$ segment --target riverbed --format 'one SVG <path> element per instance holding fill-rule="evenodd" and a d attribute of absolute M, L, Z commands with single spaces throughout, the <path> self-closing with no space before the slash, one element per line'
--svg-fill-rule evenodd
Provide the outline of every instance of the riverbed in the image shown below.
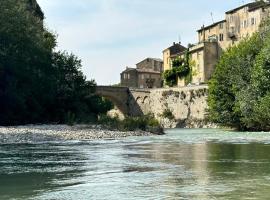
<path fill-rule="evenodd" d="M 0 199 L 7 200 L 11 199 L 50 200 L 54 199 L 67 200 L 82 200 L 86 199 L 95 200 L 171 200 L 180 199 L 195 200 L 269 199 L 270 193 L 270 133 L 248 133 L 225 131 L 217 129 L 172 129 L 166 131 L 167 135 L 159 136 L 149 136 L 121 138 L 113 140 L 86 140 L 52 141 L 33 143 L 0 143 Z"/>
<path fill-rule="evenodd" d="M 72 126 L 64 125 L 27 125 L 25 126 L 4 127 L 0 127 L 0 143 L 33 143 L 56 142 L 61 142 L 79 140 L 77 141 L 90 140 L 112 139 L 123 138 L 133 136 L 150 136 L 154 134 L 144 131 L 139 130 L 133 131 L 124 131 L 126 132 L 115 130 L 110 130 L 100 125 L 76 125 Z"/>

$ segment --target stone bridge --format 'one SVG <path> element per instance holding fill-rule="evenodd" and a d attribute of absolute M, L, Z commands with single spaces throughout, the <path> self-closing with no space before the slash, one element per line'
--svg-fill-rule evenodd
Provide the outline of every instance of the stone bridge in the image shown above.
<path fill-rule="evenodd" d="M 147 107 L 145 108 L 141 106 L 144 105 L 148 105 L 149 103 L 150 90 L 131 89 L 127 87 L 123 87 L 103 86 L 97 86 L 96 89 L 96 94 L 105 98 L 113 102 L 116 107 L 125 115 L 130 116 L 140 116 L 144 114 L 146 112 L 143 110 L 147 109 Z"/>
<path fill-rule="evenodd" d="M 96 89 L 96 94 L 100 96 L 104 97 L 114 103 L 115 106 L 125 115 L 129 115 L 129 101 L 128 103 L 129 97 L 129 88 L 127 87 L 121 87 L 103 86 L 97 86 Z"/>

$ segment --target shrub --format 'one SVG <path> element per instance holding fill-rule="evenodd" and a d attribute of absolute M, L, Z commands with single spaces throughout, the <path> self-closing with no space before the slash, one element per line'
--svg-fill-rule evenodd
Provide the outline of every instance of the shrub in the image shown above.
<path fill-rule="evenodd" d="M 175 117 L 170 109 L 169 110 L 168 108 L 164 110 L 161 116 L 164 118 L 170 119 L 171 120 L 175 119 Z"/>
<path fill-rule="evenodd" d="M 123 120 L 118 120 L 120 119 L 116 117 L 112 117 L 106 116 L 104 115 L 99 118 L 99 124 L 106 126 L 108 128 L 113 129 L 117 129 L 121 131 L 130 131 L 141 130 L 146 131 L 147 129 L 147 127 L 158 127 L 160 126 L 158 121 L 154 118 L 154 116 L 149 114 L 141 117 L 127 117 Z"/>

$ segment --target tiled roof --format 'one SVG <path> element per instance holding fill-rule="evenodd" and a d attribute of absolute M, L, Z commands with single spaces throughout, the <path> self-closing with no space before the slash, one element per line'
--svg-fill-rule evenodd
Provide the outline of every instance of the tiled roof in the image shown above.
<path fill-rule="evenodd" d="M 167 50 L 170 50 L 170 53 L 171 55 L 186 51 L 187 49 L 187 48 L 183 46 L 179 43 L 174 43 L 173 45 L 163 51 L 163 52 Z"/>
<path fill-rule="evenodd" d="M 136 70 L 140 73 L 148 73 L 161 74 L 161 72 L 152 70 L 144 69 L 138 69 Z"/>
<path fill-rule="evenodd" d="M 202 27 L 201 29 L 197 30 L 197 32 L 201 32 L 200 31 L 208 29 L 220 24 L 226 22 L 226 20 L 222 20 L 220 21 L 219 21 L 208 26 Z"/>
<path fill-rule="evenodd" d="M 258 2 L 254 2 L 243 5 L 233 9 L 226 12 L 226 14 L 230 14 L 239 10 L 245 7 L 248 7 L 249 9 L 249 11 L 255 10 L 263 7 L 269 5 L 269 3 L 262 1 L 256 1 Z"/>

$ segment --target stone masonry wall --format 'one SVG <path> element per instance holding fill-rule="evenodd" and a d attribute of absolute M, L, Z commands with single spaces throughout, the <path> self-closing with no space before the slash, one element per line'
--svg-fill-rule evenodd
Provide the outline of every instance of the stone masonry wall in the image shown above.
<path fill-rule="evenodd" d="M 157 119 L 159 119 L 162 124 L 165 128 L 173 128 L 177 127 L 182 128 L 186 127 L 191 128 L 201 128 L 209 126 L 206 122 L 206 115 L 208 90 L 208 86 L 192 86 L 194 87 L 174 88 L 163 89 L 141 90 L 131 90 L 130 109 L 130 114 L 134 116 L 138 115 L 143 114 L 153 113 Z M 169 111 L 173 114 L 173 119 L 169 119 L 163 116 L 165 110 Z"/>

